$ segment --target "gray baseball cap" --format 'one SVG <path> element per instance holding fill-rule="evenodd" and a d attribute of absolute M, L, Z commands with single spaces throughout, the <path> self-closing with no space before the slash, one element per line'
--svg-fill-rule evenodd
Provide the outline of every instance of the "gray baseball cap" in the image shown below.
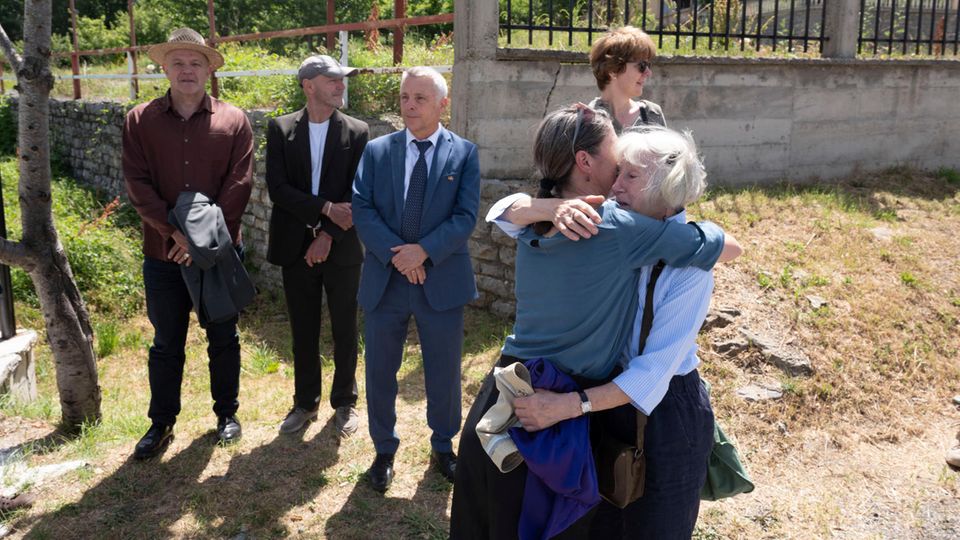
<path fill-rule="evenodd" d="M 299 83 L 306 79 L 312 79 L 318 75 L 322 75 L 336 79 L 351 76 L 357 74 L 357 69 L 350 67 L 343 67 L 335 60 L 329 56 L 325 55 L 315 55 L 309 57 L 302 62 L 297 73 L 297 78 Z"/>

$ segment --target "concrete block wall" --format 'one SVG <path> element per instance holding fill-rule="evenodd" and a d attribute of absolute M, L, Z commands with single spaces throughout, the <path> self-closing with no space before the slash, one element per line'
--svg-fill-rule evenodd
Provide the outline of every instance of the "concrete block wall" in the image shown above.
<path fill-rule="evenodd" d="M 927 60 L 882 61 L 878 60 L 683 58 L 659 59 L 643 96 L 660 104 L 671 128 L 692 130 L 706 162 L 711 183 L 728 185 L 838 178 L 858 168 L 877 169 L 906 164 L 928 168 L 960 166 L 960 107 L 955 106 L 960 90 L 960 62 Z M 468 79 L 454 86 L 454 99 L 462 101 L 454 127 L 479 145 L 483 178 L 534 178 L 531 159 L 533 134 L 544 113 L 577 101 L 587 102 L 598 93 L 588 64 L 553 61 L 508 61 L 493 59 L 474 59 L 456 73 Z"/>

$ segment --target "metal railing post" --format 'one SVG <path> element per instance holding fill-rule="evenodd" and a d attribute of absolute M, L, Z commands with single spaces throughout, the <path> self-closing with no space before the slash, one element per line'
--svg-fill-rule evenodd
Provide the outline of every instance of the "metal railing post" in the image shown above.
<path fill-rule="evenodd" d="M 74 0 L 69 0 L 69 8 L 70 12 L 73 38 L 73 46 L 74 50 L 71 56 L 71 65 L 73 77 L 73 92 L 75 101 L 81 99 L 81 91 L 80 80 L 76 77 L 80 75 L 79 70 L 79 48 L 77 22 L 77 13 Z"/>
<path fill-rule="evenodd" d="M 404 25 L 401 24 L 394 28 L 393 43 L 393 62 L 395 66 L 403 62 L 404 33 Z M 401 19 L 406 17 L 407 0 L 394 0 L 394 19 Z"/>
<path fill-rule="evenodd" d="M 216 42 L 216 30 L 214 4 L 212 0 L 208 0 L 208 11 L 209 33 L 208 45 L 215 48 Z M 212 73 L 210 78 L 211 84 L 211 95 L 215 98 L 219 98 L 219 87 L 216 72 Z"/>
<path fill-rule="evenodd" d="M 340 59 L 340 64 L 345 67 L 349 65 L 349 56 L 348 52 L 349 46 L 348 31 L 340 31 L 339 36 L 341 52 Z M 349 104 L 349 97 L 348 93 L 349 89 L 349 77 L 343 77 L 344 86 L 343 103 L 343 108 L 347 108 Z"/>
<path fill-rule="evenodd" d="M 128 0 L 128 6 L 130 42 L 131 49 L 128 53 L 128 65 L 130 66 L 131 80 L 131 100 L 136 100 L 139 93 L 139 82 L 136 76 L 138 72 L 137 69 L 137 55 L 135 49 L 137 43 L 135 30 L 134 7 L 134 0 Z"/>
<path fill-rule="evenodd" d="M 16 327 L 11 276 L 9 266 L 5 265 L 0 265 L 0 337 L 4 340 L 14 337 L 16 334 Z M 2 185 L 2 178 L 0 178 L 0 237 L 7 239 L 7 232 L 5 224 L 5 211 L 3 206 Z"/>

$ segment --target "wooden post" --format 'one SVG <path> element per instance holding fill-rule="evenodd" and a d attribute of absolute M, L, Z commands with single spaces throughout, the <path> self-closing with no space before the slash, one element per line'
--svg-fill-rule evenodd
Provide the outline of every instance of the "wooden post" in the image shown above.
<path fill-rule="evenodd" d="M 133 50 L 129 51 L 130 59 L 132 67 L 131 69 L 133 77 L 131 79 L 131 86 L 133 90 L 134 100 L 139 96 L 139 82 L 136 76 L 138 72 L 137 63 L 137 53 L 135 49 L 137 44 L 135 29 L 134 8 L 134 0 L 128 0 L 129 29 L 130 37 L 130 45 Z"/>
<path fill-rule="evenodd" d="M 73 44 L 74 50 L 71 56 L 71 62 L 72 72 L 74 76 L 73 83 L 74 99 L 77 100 L 81 99 L 81 91 L 80 80 L 75 77 L 79 76 L 79 57 L 78 53 L 79 49 L 77 22 L 77 13 L 74 0 L 69 0 L 69 8 L 71 16 L 71 21 L 73 37 Z"/>
<path fill-rule="evenodd" d="M 401 24 L 394 29 L 393 44 L 393 61 L 394 65 L 402 64 L 403 56 L 404 34 L 404 26 Z M 406 17 L 407 0 L 394 0 L 394 19 L 401 19 Z"/>
<path fill-rule="evenodd" d="M 208 0 L 208 11 L 209 33 L 208 46 L 215 47 L 216 32 L 214 7 L 213 0 Z M 215 71 L 211 76 L 211 95 L 215 98 L 219 98 L 218 82 Z"/>
<path fill-rule="evenodd" d="M 335 24 L 335 0 L 327 0 L 326 7 L 326 23 L 329 25 Z M 333 51 L 335 35 L 335 32 L 327 32 L 325 36 L 325 40 L 324 44 L 327 51 L 329 53 Z"/>

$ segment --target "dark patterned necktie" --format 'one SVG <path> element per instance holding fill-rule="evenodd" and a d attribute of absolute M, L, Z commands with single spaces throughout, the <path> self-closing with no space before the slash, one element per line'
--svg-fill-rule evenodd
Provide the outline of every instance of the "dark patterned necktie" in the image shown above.
<path fill-rule="evenodd" d="M 411 174 L 402 215 L 401 228 L 401 238 L 408 243 L 416 243 L 420 238 L 420 222 L 428 173 L 425 154 L 432 145 L 431 141 L 414 141 L 419 151 L 419 155 Z"/>

